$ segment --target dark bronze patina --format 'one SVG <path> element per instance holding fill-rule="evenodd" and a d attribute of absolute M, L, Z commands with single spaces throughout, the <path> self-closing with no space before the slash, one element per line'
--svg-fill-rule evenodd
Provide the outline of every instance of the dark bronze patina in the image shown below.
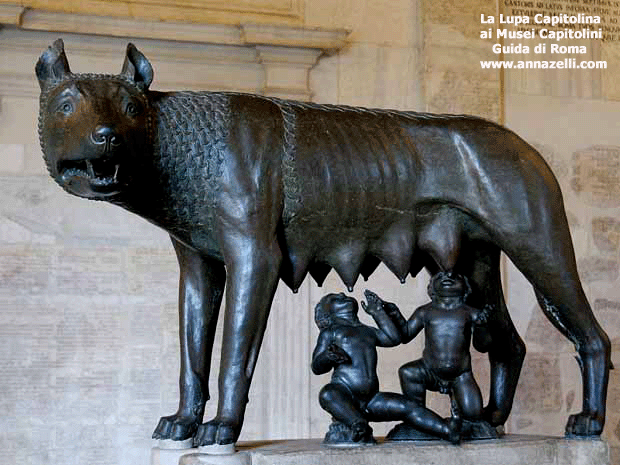
<path fill-rule="evenodd" d="M 424 329 L 425 342 L 422 358 L 404 365 L 398 370 L 403 393 L 415 406 L 416 417 L 419 421 L 405 425 L 435 435 L 442 432 L 445 421 L 425 406 L 427 391 L 437 391 L 451 396 L 452 416 L 448 423 L 453 437 L 478 438 L 497 438 L 497 432 L 483 418 L 482 395 L 472 372 L 470 346 L 473 337 L 474 347 L 483 351 L 491 342 L 491 335 L 488 331 L 487 321 L 494 308 L 488 305 L 483 310 L 472 308 L 465 303 L 471 289 L 465 277 L 449 272 L 438 272 L 431 280 L 428 289 L 431 302 L 418 308 L 406 322 L 397 307 L 390 311 L 400 331 L 403 343 L 409 342 Z M 412 439 L 403 433 L 405 429 L 400 426 L 389 434 L 389 438 Z"/>
<path fill-rule="evenodd" d="M 374 443 L 370 421 L 404 421 L 387 438 L 400 440 L 443 438 L 457 444 L 463 436 L 472 439 L 472 430 L 489 432 L 483 438 L 497 437 L 495 430 L 482 419 L 482 397 L 472 374 L 469 351 L 472 325 L 484 326 L 489 313 L 471 308 L 464 304 L 465 292 L 452 293 L 456 283 L 465 283 L 465 279 L 448 277 L 448 272 L 439 272 L 434 280 L 432 285 L 433 303 L 420 308 L 407 322 L 394 304 L 382 301 L 376 294 L 366 290 L 367 303 L 362 302 L 363 309 L 375 319 L 378 329 L 361 324 L 357 316 L 357 301 L 343 294 L 327 294 L 315 307 L 315 319 L 320 332 L 312 360 L 312 368 L 315 374 L 322 374 L 333 370 L 331 381 L 320 390 L 319 399 L 321 406 L 332 415 L 333 421 L 325 438 L 325 443 Z M 402 367 L 400 371 L 403 394 L 379 391 L 379 380 L 377 376 L 377 346 L 390 347 L 410 341 L 424 327 L 426 344 L 423 358 Z M 444 419 L 425 406 L 425 394 L 427 390 L 441 391 L 452 396 L 452 418 Z M 477 333 L 477 340 L 484 341 L 487 336 L 486 330 L 482 328 Z M 463 430 L 463 421 L 468 424 L 467 432 Z"/>
<path fill-rule="evenodd" d="M 178 413 L 161 419 L 153 437 L 180 440 L 194 436 L 197 445 L 235 442 L 241 430 L 250 385 L 276 286 L 280 278 L 295 291 L 309 272 L 320 285 L 333 267 L 350 289 L 360 274 L 366 277 L 383 261 L 401 281 L 422 269 L 455 271 L 468 277 L 473 291 L 467 303 L 478 309 L 490 304 L 497 310 L 487 319 L 491 339 L 483 349 L 490 354 L 492 387 L 484 416 L 492 425 L 504 424 L 510 411 L 525 351 L 502 298 L 499 268 L 500 251 L 504 251 L 534 287 L 541 306 L 553 324 L 576 345 L 583 370 L 583 411 L 569 418 L 567 434 L 588 436 L 602 433 L 610 362 L 610 342 L 594 317 L 580 284 L 560 189 L 550 169 L 534 149 L 509 130 L 479 118 L 311 104 L 235 93 L 157 92 L 148 90 L 154 75 L 149 61 L 130 43 L 120 75 L 72 74 L 61 41 L 57 41 L 40 57 L 35 70 L 41 86 L 40 139 L 50 174 L 66 191 L 82 197 L 115 203 L 169 231 L 180 264 L 181 393 Z M 207 385 L 214 331 L 226 283 L 226 303 L 217 417 L 200 426 L 208 393 Z"/>

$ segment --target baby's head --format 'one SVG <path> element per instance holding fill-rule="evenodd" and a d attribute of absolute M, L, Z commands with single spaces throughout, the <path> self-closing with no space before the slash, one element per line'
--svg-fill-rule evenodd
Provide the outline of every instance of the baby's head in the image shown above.
<path fill-rule="evenodd" d="M 342 320 L 346 320 L 355 323 L 359 321 L 357 316 L 358 308 L 358 303 L 354 298 L 347 296 L 343 293 L 337 294 L 329 294 L 324 296 L 318 303 L 315 308 L 315 321 L 320 330 L 327 328 L 333 323 L 335 318 Z"/>
<path fill-rule="evenodd" d="M 319 301 L 315 307 L 315 322 L 319 330 L 327 329 L 332 324 L 331 311 L 325 301 L 327 296 L 325 296 Z"/>
<path fill-rule="evenodd" d="M 471 288 L 466 277 L 452 272 L 442 271 L 437 273 L 432 277 L 428 286 L 428 293 L 432 300 L 435 296 L 446 297 L 460 297 L 464 302 L 471 292 Z"/>

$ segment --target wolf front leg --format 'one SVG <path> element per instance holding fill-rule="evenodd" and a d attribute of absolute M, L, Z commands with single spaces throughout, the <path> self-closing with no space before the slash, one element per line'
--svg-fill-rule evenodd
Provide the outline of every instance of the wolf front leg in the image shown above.
<path fill-rule="evenodd" d="M 168 439 L 180 441 L 191 438 L 202 421 L 205 403 L 209 399 L 208 384 L 212 350 L 219 311 L 223 295 L 226 273 L 223 263 L 205 256 L 172 238 L 180 269 L 179 302 L 179 328 L 181 355 L 179 410 L 173 415 L 161 418 L 153 434 L 154 439 Z"/>
<path fill-rule="evenodd" d="M 504 425 L 511 411 L 526 350 L 525 344 L 521 339 L 512 321 L 504 300 L 500 267 L 500 248 L 495 244 L 479 242 L 475 247 L 469 247 L 461 256 L 458 272 L 469 277 L 472 292 L 466 301 L 469 305 L 480 309 L 490 306 L 493 310 L 488 316 L 488 320 L 482 333 L 478 327 L 474 331 L 473 342 L 476 350 L 488 353 L 491 366 L 490 371 L 490 392 L 487 405 L 484 410 L 485 420 L 494 426 Z"/>
<path fill-rule="evenodd" d="M 248 392 L 265 330 L 270 308 L 277 285 L 282 254 L 275 238 L 268 244 L 258 242 L 252 238 L 245 237 L 241 239 L 233 239 L 227 261 L 226 311 L 225 315 L 222 354 L 219 381 L 219 401 L 217 414 L 214 419 L 200 426 L 195 438 L 195 445 L 228 444 L 236 442 L 242 427 L 248 396 Z"/>

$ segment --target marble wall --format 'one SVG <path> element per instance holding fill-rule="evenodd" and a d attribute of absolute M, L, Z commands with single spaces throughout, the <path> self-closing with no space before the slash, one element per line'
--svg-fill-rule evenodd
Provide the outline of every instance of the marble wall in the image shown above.
<path fill-rule="evenodd" d="M 31 71 L 40 51 L 58 35 L 9 27 L 0 31 L 0 238 L 0 373 L 0 463 L 131 464 L 147 462 L 151 433 L 160 415 L 174 413 L 178 394 L 178 326 L 176 312 L 178 267 L 165 233 L 118 208 L 68 196 L 47 177 L 36 137 L 37 87 Z M 614 343 L 614 363 L 619 366 L 620 267 L 620 145 L 615 94 L 590 89 L 614 89 L 615 76 L 604 74 L 481 71 L 478 60 L 492 59 L 491 42 L 480 39 L 480 13 L 492 15 L 505 10 L 502 2 L 435 0 L 324 0 L 304 2 L 296 22 L 306 30 L 350 30 L 347 46 L 325 57 L 287 54 L 291 47 L 265 49 L 239 41 L 217 45 L 136 37 L 132 39 L 153 60 L 157 88 L 228 89 L 293 96 L 328 103 L 476 114 L 504 123 L 538 148 L 553 168 L 563 189 L 580 270 L 591 304 Z M 330 420 L 315 401 L 319 388 L 329 378 L 310 376 L 309 361 L 317 333 L 312 320 L 313 307 L 325 292 L 345 290 L 333 272 L 321 289 L 308 280 L 295 296 L 283 285 L 278 290 L 253 385 L 242 440 L 321 437 Z M 580 409 L 581 385 L 573 348 L 545 319 L 523 277 L 505 260 L 505 295 L 515 323 L 529 350 L 507 432 L 535 434 L 562 434 L 567 415 Z M 77 71 L 115 72 L 120 69 L 125 39 L 64 34 L 71 65 Z M 399 305 L 406 315 L 426 300 L 426 273 L 401 285 L 382 265 L 367 283 L 358 283 L 353 294 L 360 299 L 366 286 Z M 420 356 L 421 340 L 406 347 L 380 351 L 382 390 L 399 390 L 396 373 L 400 365 Z M 620 448 L 620 379 L 612 372 L 606 437 L 615 448 Z M 483 355 L 474 356 L 475 370 L 486 397 L 489 365 Z M 431 405 L 446 412 L 446 399 L 435 395 Z M 211 381 L 213 398 L 217 397 L 216 376 Z M 377 425 L 376 434 L 383 434 L 390 425 Z M 207 418 L 215 413 L 214 402 L 208 404 Z M 215 353 L 221 342 L 219 330 Z"/>

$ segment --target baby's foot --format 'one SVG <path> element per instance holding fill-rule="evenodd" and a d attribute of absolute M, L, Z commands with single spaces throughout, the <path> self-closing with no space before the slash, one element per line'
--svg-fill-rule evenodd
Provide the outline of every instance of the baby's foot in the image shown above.
<path fill-rule="evenodd" d="M 462 422 L 457 418 L 451 417 L 453 418 L 448 419 L 447 422 L 448 434 L 447 432 L 446 439 L 456 445 L 460 443 L 461 439 L 461 426 Z"/>
<path fill-rule="evenodd" d="M 373 442 L 372 429 L 367 422 L 360 421 L 355 423 L 351 425 L 351 437 L 354 442 Z"/>

